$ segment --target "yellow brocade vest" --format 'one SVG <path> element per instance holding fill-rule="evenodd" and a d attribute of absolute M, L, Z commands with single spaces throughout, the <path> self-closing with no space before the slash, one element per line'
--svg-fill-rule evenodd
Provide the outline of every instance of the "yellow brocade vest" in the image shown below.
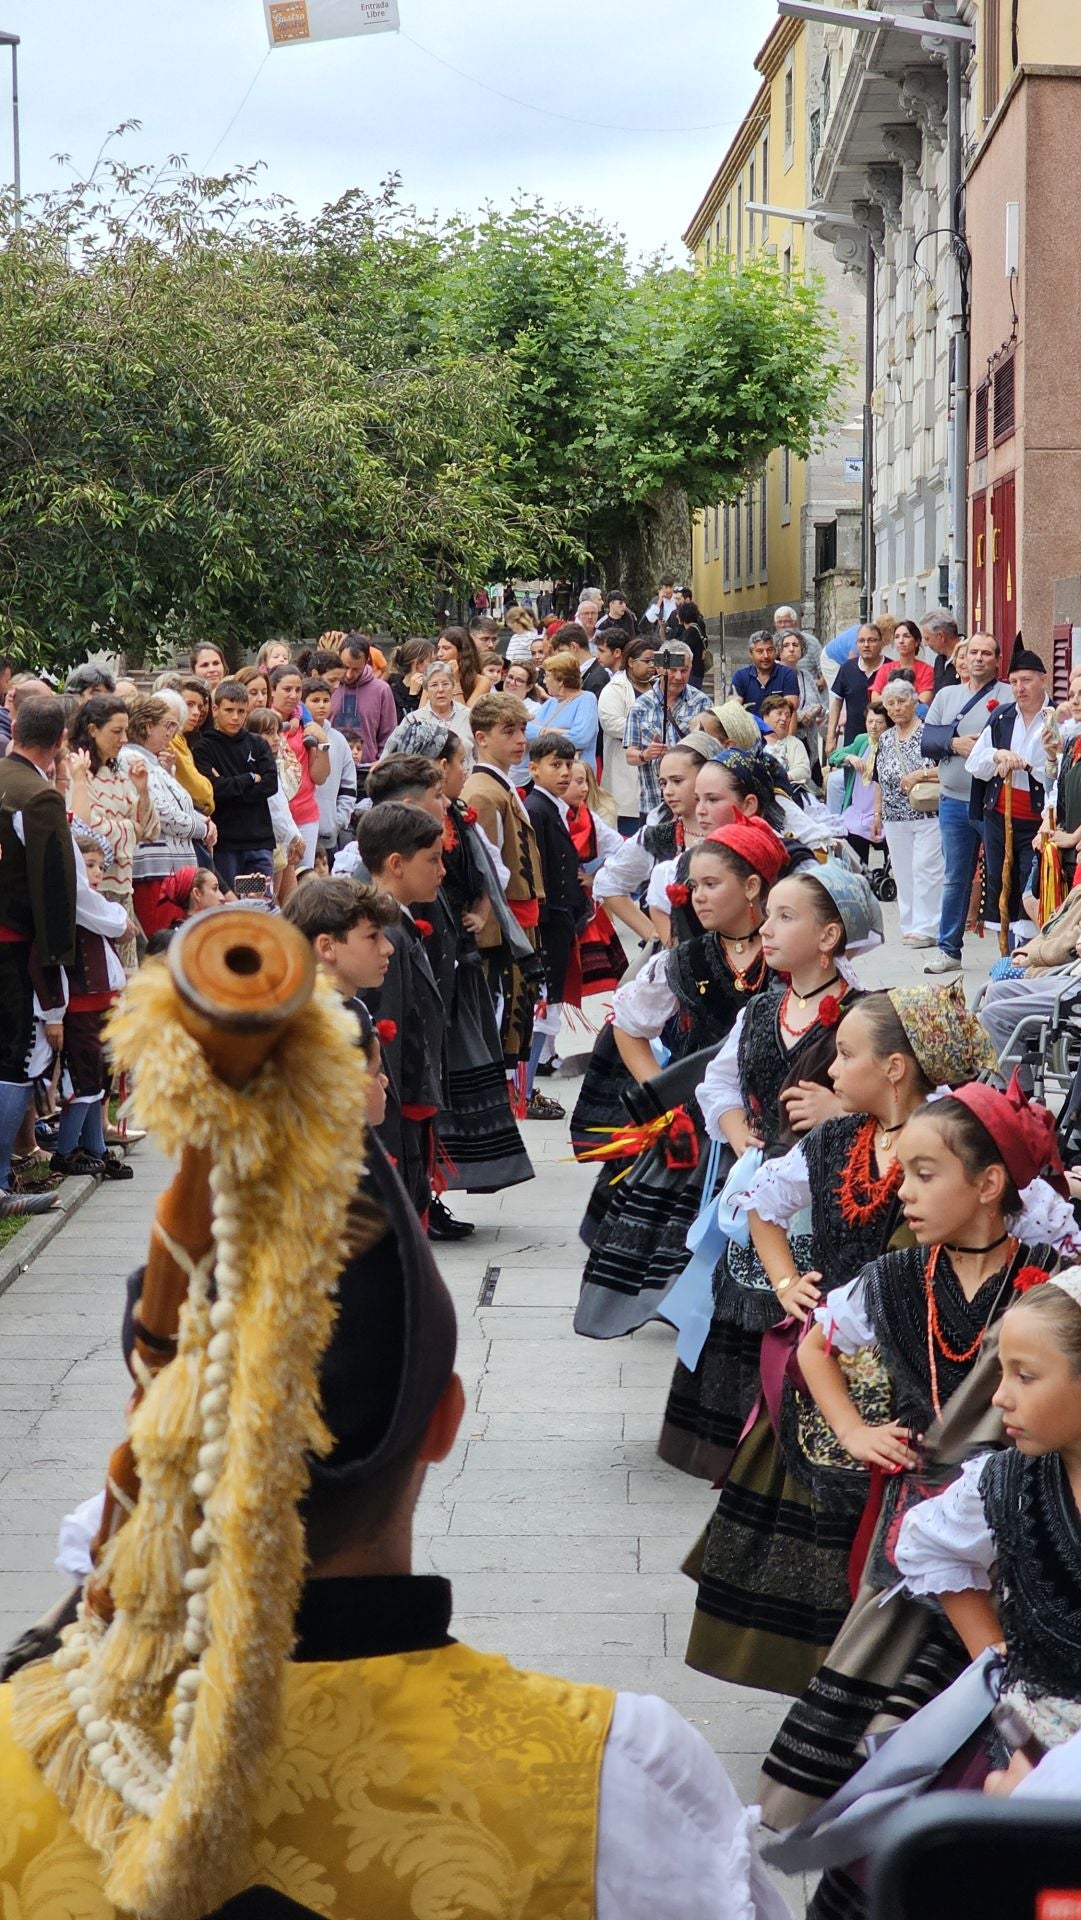
<path fill-rule="evenodd" d="M 328 1920 L 443 1920 L 593 1920 L 600 1772 L 614 1701 L 613 1693 L 515 1669 L 502 1658 L 455 1646 L 337 1663 L 297 1663 L 286 1669 L 281 1740 L 271 1758 L 254 1825 L 249 1864 L 228 1893 L 253 1885 L 269 1886 Z M 97 1858 L 74 1832 L 60 1805 L 10 1734 L 10 1688 L 0 1686 L 0 1916 L 13 1920 L 108 1920 L 116 1912 L 101 1893 Z"/>

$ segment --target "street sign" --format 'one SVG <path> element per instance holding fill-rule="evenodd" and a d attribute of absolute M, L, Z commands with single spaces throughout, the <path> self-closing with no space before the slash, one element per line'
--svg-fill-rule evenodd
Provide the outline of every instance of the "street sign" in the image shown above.
<path fill-rule="evenodd" d="M 263 0 L 270 48 L 309 42 L 395 31 L 399 28 L 398 0 Z"/>
<path fill-rule="evenodd" d="M 843 482 L 853 484 L 862 484 L 864 465 L 863 455 L 843 455 Z"/>

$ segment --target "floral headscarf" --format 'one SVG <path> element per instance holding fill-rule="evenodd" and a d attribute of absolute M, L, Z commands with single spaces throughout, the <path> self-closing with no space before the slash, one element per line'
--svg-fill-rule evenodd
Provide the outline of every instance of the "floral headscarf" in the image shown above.
<path fill-rule="evenodd" d="M 963 985 L 958 980 L 946 986 L 920 986 L 889 989 L 887 996 L 897 1014 L 921 1071 L 931 1087 L 959 1087 L 996 1068 L 998 1055 L 977 1017 L 966 1008 Z"/>

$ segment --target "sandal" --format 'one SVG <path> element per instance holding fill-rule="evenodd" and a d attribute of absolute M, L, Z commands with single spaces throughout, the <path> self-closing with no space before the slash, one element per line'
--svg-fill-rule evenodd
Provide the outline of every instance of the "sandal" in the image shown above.
<path fill-rule="evenodd" d="M 103 1161 L 98 1164 L 105 1179 L 112 1180 L 130 1180 L 134 1178 L 134 1168 L 127 1163 L 120 1155 L 107 1151 Z"/>
<path fill-rule="evenodd" d="M 101 1177 L 103 1170 L 103 1162 L 101 1158 L 81 1148 L 77 1147 L 67 1154 L 57 1152 L 52 1155 L 51 1166 L 54 1173 L 67 1177 L 89 1176 L 95 1178 Z"/>
<path fill-rule="evenodd" d="M 558 1102 L 534 1091 L 527 1105 L 525 1115 L 526 1119 L 557 1120 L 566 1118 L 566 1109 Z"/>

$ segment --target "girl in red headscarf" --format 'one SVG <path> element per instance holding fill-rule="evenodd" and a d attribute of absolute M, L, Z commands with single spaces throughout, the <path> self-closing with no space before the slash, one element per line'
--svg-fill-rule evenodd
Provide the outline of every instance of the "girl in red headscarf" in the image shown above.
<path fill-rule="evenodd" d="M 792 1355 L 815 1307 L 890 1248 L 912 1243 L 898 1200 L 902 1174 L 896 1146 L 904 1124 L 938 1086 L 966 1081 L 996 1062 L 993 1048 L 960 992 L 929 986 L 863 996 L 842 1011 L 828 1076 L 842 1111 L 806 1132 L 782 1157 L 767 1159 L 748 1187 L 743 1200 L 753 1245 L 784 1317 L 762 1336 L 760 1406 L 739 1441 L 712 1517 L 694 1557 L 699 1589 L 686 1658 L 691 1665 L 720 1679 L 797 1694 L 814 1678 L 851 1605 L 853 1556 L 860 1562 L 859 1529 L 873 1475 L 838 1442 L 809 1396 L 794 1387 Z M 875 1350 L 868 1348 L 843 1363 L 846 1386 L 864 1419 L 890 1419 L 892 1386 Z"/>
<path fill-rule="evenodd" d="M 867 1549 L 855 1602 L 819 1673 L 789 1713 L 765 1761 L 762 1795 L 767 1824 L 787 1828 L 835 1792 L 865 1759 L 872 1742 L 950 1684 L 968 1662 L 968 1652 L 945 1618 L 899 1592 L 880 1604 L 899 1577 L 893 1550 L 907 1510 L 956 1481 L 969 1454 L 1003 1440 L 1002 1418 L 992 1401 L 999 1383 L 998 1323 L 1017 1292 L 1045 1274 L 1079 1233 L 1072 1210 L 1055 1190 L 1064 1186 L 1052 1116 L 1023 1097 L 1015 1082 L 1005 1094 L 980 1082 L 922 1106 L 904 1125 L 896 1149 L 902 1172 L 899 1200 L 917 1245 L 884 1254 L 814 1310 L 815 1325 L 799 1350 L 803 1379 L 850 1458 L 882 1469 L 883 1500 Z M 893 1385 L 891 1419 L 870 1423 L 860 1414 L 846 1383 L 841 1359 L 876 1344 Z M 839 1869 L 828 1873 L 815 1902 L 832 1915 L 865 1913 L 865 1894 L 852 1877 Z"/>
<path fill-rule="evenodd" d="M 718 830 L 690 853 L 689 879 L 673 904 L 673 925 L 679 944 L 654 956 L 634 979 L 619 988 L 613 1003 L 614 1035 L 622 1060 L 637 1083 L 649 1082 L 661 1072 L 654 1042 L 660 1041 L 672 1064 L 723 1042 L 746 1004 L 773 980 L 762 953 L 759 932 L 766 894 L 788 860 L 783 842 L 763 821 L 740 821 Z M 699 1208 L 707 1161 L 707 1144 L 702 1118 L 693 1094 L 668 1113 L 663 1107 L 653 1121 L 615 1133 L 597 1156 L 638 1154 L 628 1173 L 616 1186 L 588 1258 L 574 1324 L 577 1332 L 599 1339 L 627 1334 L 663 1311 L 663 1300 L 687 1262 L 686 1234 Z"/>

